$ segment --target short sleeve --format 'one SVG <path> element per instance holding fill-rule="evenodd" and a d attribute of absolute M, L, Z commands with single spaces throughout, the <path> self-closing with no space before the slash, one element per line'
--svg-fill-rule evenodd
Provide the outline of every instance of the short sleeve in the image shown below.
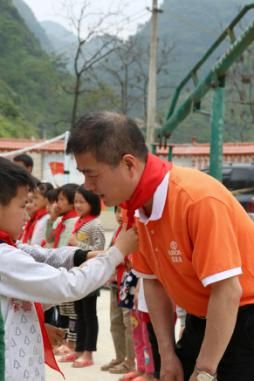
<path fill-rule="evenodd" d="M 207 197 L 193 204 L 188 214 L 188 221 L 190 236 L 193 246 L 193 250 L 192 263 L 197 276 L 205 286 L 212 283 L 237 275 L 241 274 L 241 258 L 237 240 L 237 233 L 235 229 L 233 209 L 228 205 L 217 199 L 212 197 Z"/>

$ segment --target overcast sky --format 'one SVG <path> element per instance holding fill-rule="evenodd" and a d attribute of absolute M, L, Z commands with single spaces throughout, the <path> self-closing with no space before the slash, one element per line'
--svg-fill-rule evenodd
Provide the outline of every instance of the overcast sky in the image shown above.
<path fill-rule="evenodd" d="M 135 33 L 137 28 L 138 24 L 143 23 L 148 20 L 151 14 L 145 7 L 151 7 L 153 0 L 83 0 L 85 1 L 77 0 L 24 0 L 32 10 L 39 21 L 46 20 L 52 20 L 60 23 L 69 29 L 71 29 L 70 25 L 70 21 L 68 18 L 69 12 L 64 4 L 75 4 L 72 8 L 76 13 L 76 17 L 79 13 L 80 7 L 84 2 L 89 3 L 89 13 L 96 13 L 101 12 L 108 13 L 109 11 L 113 12 L 117 11 L 122 16 L 118 16 L 117 22 L 121 24 L 123 31 L 124 29 L 123 36 L 127 36 L 129 34 Z M 116 22 L 111 19 L 111 26 Z M 159 4 L 161 4 L 163 0 L 159 0 Z M 113 29 L 108 32 L 114 33 Z M 91 21 L 92 17 L 90 17 Z"/>

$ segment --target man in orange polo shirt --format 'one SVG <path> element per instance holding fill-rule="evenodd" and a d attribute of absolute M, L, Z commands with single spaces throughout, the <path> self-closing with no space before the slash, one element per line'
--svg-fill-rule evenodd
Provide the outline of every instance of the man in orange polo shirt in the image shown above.
<path fill-rule="evenodd" d="M 121 114 L 104 112 L 82 117 L 73 130 L 68 143 L 67 151 L 75 155 L 78 169 L 84 174 L 86 187 L 99 194 L 107 206 L 121 204 L 128 209 L 129 220 L 132 220 L 135 210 L 140 242 L 140 253 L 134 257 L 134 266 L 138 274 L 143 277 L 146 299 L 158 341 L 161 358 L 161 381 L 207 381 L 211 380 L 227 381 L 254 381 L 254 225 L 240 205 L 220 183 L 197 170 L 168 165 L 148 152 L 142 135 L 134 121 Z M 186 328 L 181 339 L 175 347 L 173 319 L 174 303 L 187 310 Z"/>

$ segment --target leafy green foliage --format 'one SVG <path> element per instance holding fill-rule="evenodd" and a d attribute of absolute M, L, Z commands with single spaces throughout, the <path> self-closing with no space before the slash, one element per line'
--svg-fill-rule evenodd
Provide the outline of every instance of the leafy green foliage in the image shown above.
<path fill-rule="evenodd" d="M 68 122 L 69 117 L 68 110 L 71 99 L 65 93 L 62 88 L 62 84 L 68 79 L 69 75 L 61 66 L 57 57 L 49 57 L 41 48 L 38 41 L 28 29 L 18 12 L 10 2 L 6 0 L 0 0 L 0 81 L 1 85 L 0 90 L 0 116 L 2 117 L 0 128 L 0 136 L 26 136 L 32 135 L 38 136 L 41 123 L 52 125 L 61 119 Z M 51 131 L 48 131 L 50 135 L 55 133 L 53 126 Z"/>

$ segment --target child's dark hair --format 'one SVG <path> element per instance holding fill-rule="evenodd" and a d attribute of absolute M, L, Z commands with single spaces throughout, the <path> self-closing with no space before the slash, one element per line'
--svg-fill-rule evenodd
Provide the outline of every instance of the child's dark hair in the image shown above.
<path fill-rule="evenodd" d="M 3 205 L 8 205 L 11 201 L 16 195 L 19 187 L 24 186 L 28 186 L 32 190 L 35 186 L 33 177 L 23 168 L 14 163 L 7 159 L 0 157 L 0 204 Z"/>
<path fill-rule="evenodd" d="M 101 201 L 99 196 L 93 192 L 86 189 L 85 189 L 83 185 L 79 187 L 78 188 L 76 191 L 77 193 L 81 194 L 84 199 L 88 202 L 91 208 L 90 214 L 96 216 L 98 216 L 101 212 Z"/>
<path fill-rule="evenodd" d="M 79 186 L 77 184 L 69 183 L 64 185 L 59 188 L 58 195 L 58 197 L 61 192 L 64 196 L 65 196 L 69 203 L 70 204 L 74 204 L 74 199 L 75 193 L 77 189 Z"/>
<path fill-rule="evenodd" d="M 33 168 L 34 163 L 32 157 L 27 154 L 23 153 L 25 154 L 20 154 L 16 156 L 13 158 L 14 162 L 22 162 L 26 168 L 31 168 L 29 167 Z"/>
<path fill-rule="evenodd" d="M 51 183 L 47 182 L 42 182 L 37 185 L 36 189 L 43 197 L 47 198 L 47 193 L 51 190 L 53 189 L 53 185 Z"/>
<path fill-rule="evenodd" d="M 52 188 L 54 189 L 50 189 L 46 194 L 46 198 L 48 199 L 48 202 L 52 204 L 52 203 L 57 201 L 58 194 L 59 192 L 59 188 Z"/>

